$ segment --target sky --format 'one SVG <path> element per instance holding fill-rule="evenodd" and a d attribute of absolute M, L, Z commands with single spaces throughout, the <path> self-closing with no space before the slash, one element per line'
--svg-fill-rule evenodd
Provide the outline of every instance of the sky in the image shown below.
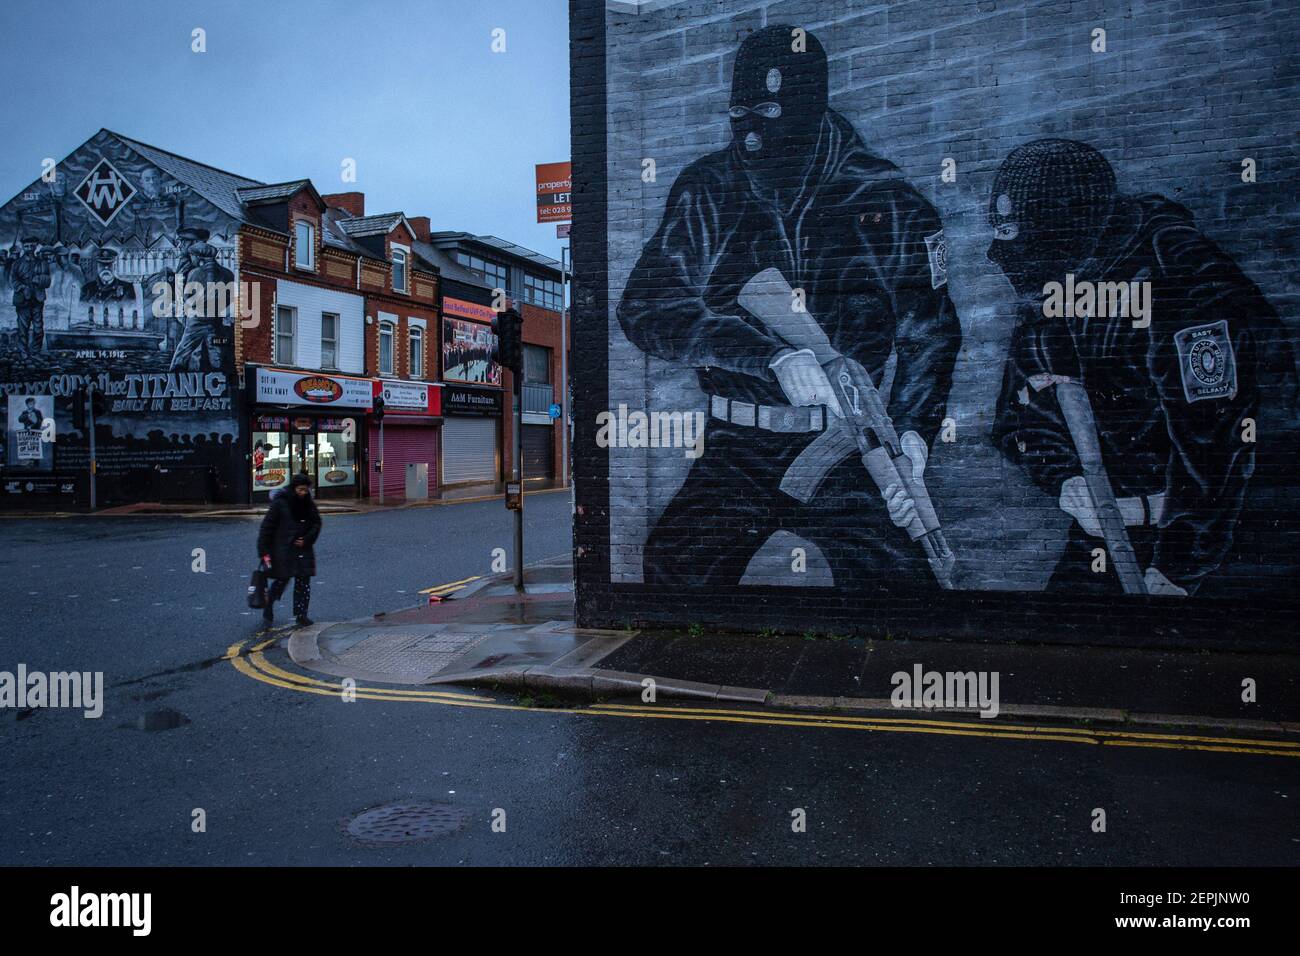
<path fill-rule="evenodd" d="M 432 227 L 495 235 L 559 258 L 555 225 L 535 222 L 534 165 L 569 160 L 567 0 L 1 0 L 0 34 L 0 204 L 39 178 L 43 158 L 62 159 L 102 127 L 221 169 L 269 183 L 310 178 L 321 193 L 363 191 L 368 213 L 395 211 L 431 217 Z M 356 183 L 342 181 L 344 159 L 355 159 Z M 206 52 L 193 52 L 193 30 L 205 30 Z M 504 52 L 492 52 L 496 29 L 504 30 Z"/>

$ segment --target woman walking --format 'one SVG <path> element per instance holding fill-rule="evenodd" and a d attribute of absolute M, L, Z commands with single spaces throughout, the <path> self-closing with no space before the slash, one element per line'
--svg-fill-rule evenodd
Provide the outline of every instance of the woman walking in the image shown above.
<path fill-rule="evenodd" d="M 260 528 L 258 539 L 258 553 L 272 580 L 267 590 L 267 604 L 263 612 L 263 620 L 269 624 L 273 619 L 273 604 L 283 593 L 290 578 L 294 578 L 293 611 L 297 625 L 304 626 L 312 623 L 307 616 L 311 588 L 310 580 L 315 574 L 314 544 L 321 530 L 321 518 L 310 493 L 311 482 L 308 476 L 301 473 L 293 477 L 290 487 L 275 492 Z"/>

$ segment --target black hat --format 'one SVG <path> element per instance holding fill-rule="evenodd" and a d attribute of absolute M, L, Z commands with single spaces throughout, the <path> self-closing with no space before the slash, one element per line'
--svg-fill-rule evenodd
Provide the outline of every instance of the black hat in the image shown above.
<path fill-rule="evenodd" d="M 40 244 L 42 240 L 35 236 L 27 235 L 20 241 L 24 244 Z"/>
<path fill-rule="evenodd" d="M 118 252 L 108 248 L 103 248 L 98 251 L 95 257 L 96 261 L 103 265 L 110 266 L 115 263 L 118 257 Z"/>
<path fill-rule="evenodd" d="M 1048 233 L 1055 237 L 1072 230 L 1095 237 L 1110 216 L 1116 197 L 1116 177 L 1110 164 L 1098 150 L 1084 142 L 1059 139 L 1041 139 L 1024 144 L 1011 151 L 995 176 L 990 205 L 990 219 L 995 226 L 1004 220 L 1018 221 L 1022 226 L 1029 224 L 1037 234 Z"/>

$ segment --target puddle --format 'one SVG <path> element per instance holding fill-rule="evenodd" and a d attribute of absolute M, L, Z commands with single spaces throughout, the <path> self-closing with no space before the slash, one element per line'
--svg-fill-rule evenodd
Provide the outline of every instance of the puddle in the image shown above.
<path fill-rule="evenodd" d="M 144 713 L 138 717 L 135 725 L 137 729 L 148 732 L 155 732 L 174 729 L 192 722 L 183 714 L 173 709 L 165 708 Z"/>

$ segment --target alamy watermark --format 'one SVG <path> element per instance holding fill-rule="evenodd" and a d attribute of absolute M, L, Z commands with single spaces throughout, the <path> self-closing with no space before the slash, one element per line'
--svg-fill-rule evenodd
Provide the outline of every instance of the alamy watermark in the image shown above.
<path fill-rule="evenodd" d="M 596 441 L 599 448 L 683 448 L 687 459 L 697 459 L 703 454 L 705 419 L 704 412 L 658 411 L 651 412 L 629 411 L 627 404 L 620 404 L 616 412 L 602 411 L 596 415 L 597 432 Z"/>
<path fill-rule="evenodd" d="M 1134 328 L 1145 328 L 1150 325 L 1152 298 L 1150 281 L 1110 282 L 1075 281 L 1073 273 L 1067 273 L 1064 283 L 1050 281 L 1043 286 L 1043 316 L 1050 318 L 1075 317 L 1130 318 Z"/>
<path fill-rule="evenodd" d="M 0 709 L 59 708 L 82 709 L 84 718 L 97 719 L 103 715 L 103 672 L 54 672 L 28 671 L 26 665 L 19 663 L 15 672 L 0 671 Z"/>
<path fill-rule="evenodd" d="M 93 927 L 130 927 L 134 936 L 148 936 L 151 931 L 151 892 L 112 893 L 82 893 L 77 885 L 73 885 L 68 893 L 55 893 L 51 899 L 50 926 L 62 928 Z"/>
<path fill-rule="evenodd" d="M 895 708 L 938 709 L 978 709 L 982 718 L 995 718 L 999 712 L 999 671 L 938 672 L 924 670 L 923 665 L 917 662 L 911 671 L 896 671 L 890 679 L 895 688 L 891 694 L 891 702 Z"/>

